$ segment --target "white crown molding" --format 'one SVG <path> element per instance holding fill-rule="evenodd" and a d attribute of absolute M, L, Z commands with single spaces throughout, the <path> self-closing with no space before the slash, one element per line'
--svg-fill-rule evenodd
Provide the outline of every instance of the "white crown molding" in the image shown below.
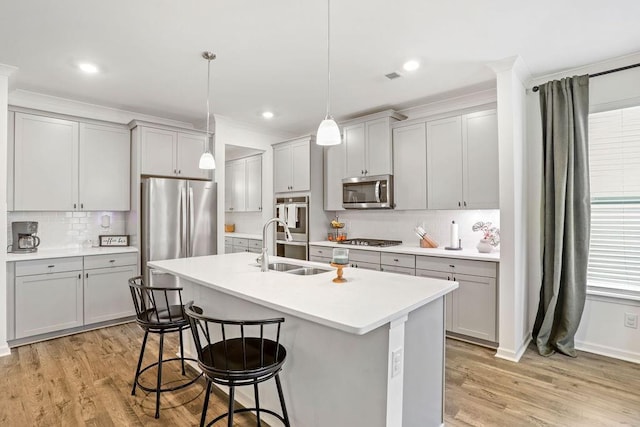
<path fill-rule="evenodd" d="M 525 83 L 531 80 L 532 76 L 525 62 L 519 55 L 515 55 L 504 59 L 487 63 L 488 66 L 493 69 L 496 74 L 512 70 L 523 83 Z"/>
<path fill-rule="evenodd" d="M 437 101 L 430 103 L 409 108 L 397 111 L 401 114 L 408 117 L 407 122 L 414 119 L 437 116 L 437 115 L 464 110 L 475 107 L 495 104 L 497 101 L 497 93 L 495 88 L 493 88 Z"/>
<path fill-rule="evenodd" d="M 193 129 L 193 124 L 186 122 L 129 111 L 57 97 L 19 89 L 12 91 L 9 95 L 9 105 L 79 117 L 87 118 L 117 123 L 126 124 L 134 120 L 139 120 L 183 128 L 189 129 Z"/>
<path fill-rule="evenodd" d="M 13 74 L 18 70 L 18 68 L 10 65 L 0 63 L 0 76 L 10 77 Z"/>

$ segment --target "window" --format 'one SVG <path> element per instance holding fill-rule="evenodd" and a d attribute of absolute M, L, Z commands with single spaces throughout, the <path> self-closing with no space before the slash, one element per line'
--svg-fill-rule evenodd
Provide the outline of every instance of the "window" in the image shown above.
<path fill-rule="evenodd" d="M 589 114 L 590 171 L 591 189 L 591 237 L 588 270 L 588 282 L 590 287 L 613 288 L 632 293 L 640 292 L 640 106 L 598 113 Z"/>

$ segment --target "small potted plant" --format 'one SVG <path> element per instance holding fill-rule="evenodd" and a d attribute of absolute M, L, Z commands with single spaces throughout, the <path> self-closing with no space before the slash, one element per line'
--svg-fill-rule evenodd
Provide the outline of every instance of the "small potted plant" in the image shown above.
<path fill-rule="evenodd" d="M 498 246 L 500 242 L 500 231 L 498 227 L 493 227 L 491 222 L 485 222 L 479 221 L 472 226 L 473 231 L 483 231 L 483 236 L 477 246 L 478 251 L 482 253 L 489 253 L 493 251 L 494 247 Z"/>

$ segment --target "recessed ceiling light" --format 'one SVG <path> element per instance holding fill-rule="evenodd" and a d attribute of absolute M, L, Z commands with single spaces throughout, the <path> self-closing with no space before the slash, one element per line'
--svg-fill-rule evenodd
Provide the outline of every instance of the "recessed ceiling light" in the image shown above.
<path fill-rule="evenodd" d="M 82 71 L 88 74 L 94 74 L 98 72 L 98 69 L 96 65 L 89 63 L 80 63 L 79 65 L 78 63 L 78 68 Z"/>
<path fill-rule="evenodd" d="M 274 113 L 270 111 L 266 111 L 262 113 L 262 117 L 266 119 L 270 119 L 274 117 Z"/>
<path fill-rule="evenodd" d="M 420 67 L 420 63 L 418 61 L 414 60 L 411 60 L 404 63 L 403 68 L 406 71 L 414 71 Z"/>

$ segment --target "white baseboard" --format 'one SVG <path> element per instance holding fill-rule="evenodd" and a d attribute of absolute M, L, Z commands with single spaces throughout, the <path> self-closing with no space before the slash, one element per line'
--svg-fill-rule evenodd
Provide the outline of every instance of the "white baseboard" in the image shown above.
<path fill-rule="evenodd" d="M 595 344 L 586 342 L 576 341 L 575 346 L 577 350 L 593 353 L 609 357 L 640 364 L 640 353 L 633 352 L 612 347 Z"/>
<path fill-rule="evenodd" d="M 520 359 L 526 350 L 531 340 L 531 335 L 528 335 L 516 351 L 506 349 L 499 347 L 496 353 L 495 357 L 518 363 Z"/>
<path fill-rule="evenodd" d="M 11 350 L 7 343 L 6 342 L 1 346 L 0 347 L 0 357 L 4 357 L 9 355 L 11 354 Z"/>

